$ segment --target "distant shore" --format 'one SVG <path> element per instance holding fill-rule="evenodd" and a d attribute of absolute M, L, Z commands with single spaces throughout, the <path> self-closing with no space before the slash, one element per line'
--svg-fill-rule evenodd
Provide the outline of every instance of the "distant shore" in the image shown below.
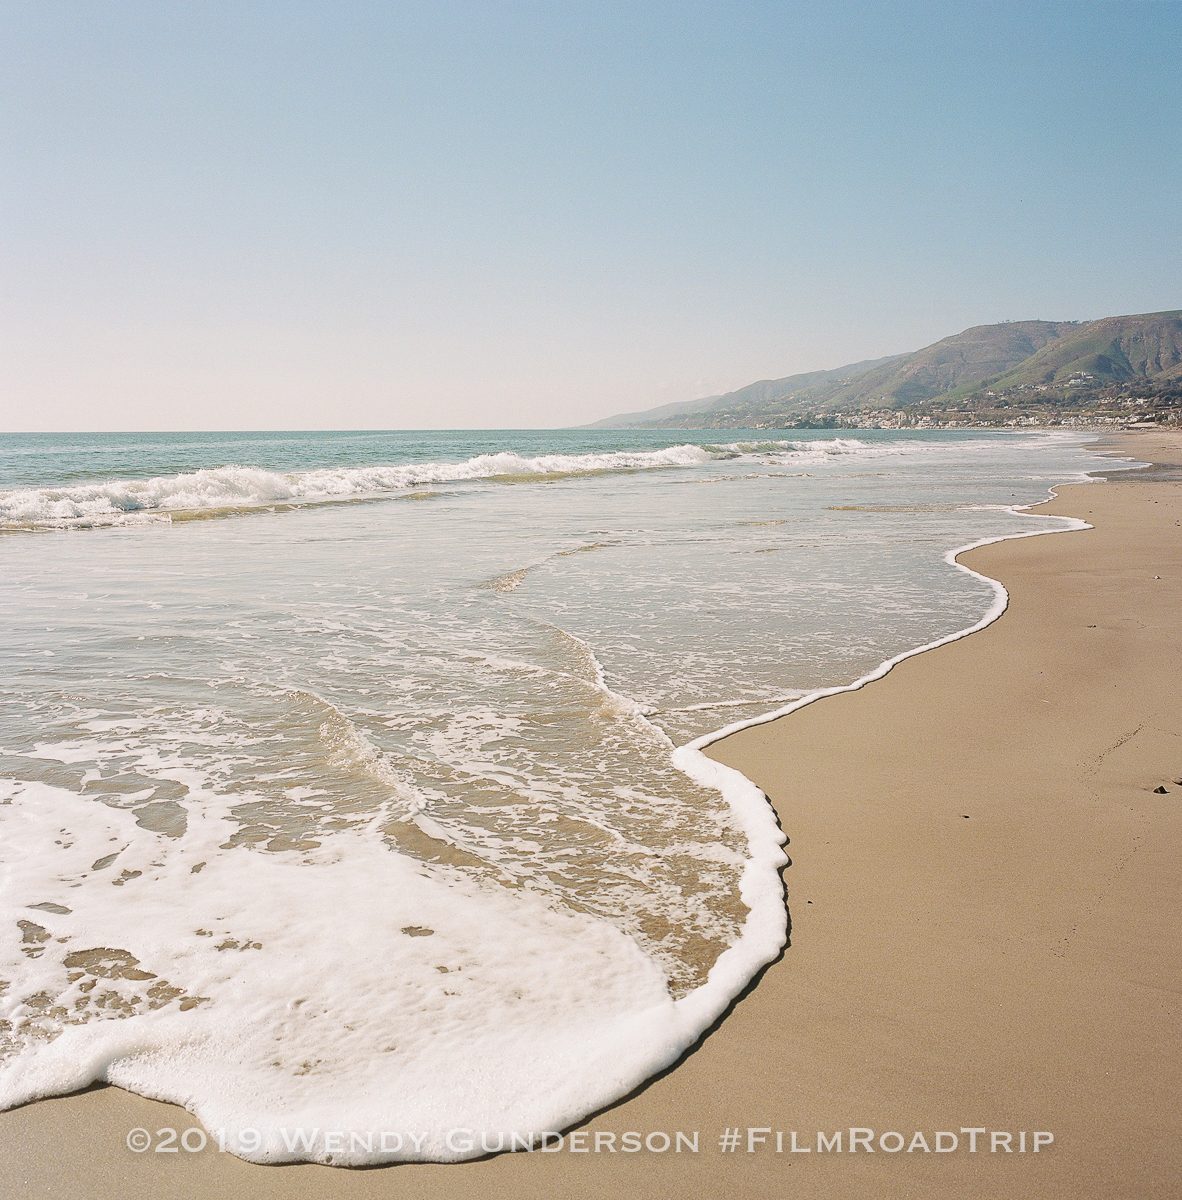
<path fill-rule="evenodd" d="M 949 415 L 934 416 L 917 414 L 904 410 L 882 410 L 875 412 L 821 415 L 780 423 L 757 421 L 747 425 L 731 422 L 719 424 L 685 423 L 656 423 L 622 427 L 649 430 L 718 431 L 753 430 L 771 432 L 821 430 L 838 430 L 853 433 L 860 429 L 879 429 L 913 431 L 932 431 L 1021 432 L 1062 430 L 1097 433 L 1109 436 L 1145 432 L 1174 433 L 1182 432 L 1182 423 L 1152 420 L 1136 421 L 1127 417 L 1085 413 L 1061 415 L 1049 415 L 1045 418 L 1026 417 L 1009 420 L 985 420 Z"/>
<path fill-rule="evenodd" d="M 752 778 L 768 793 L 788 834 L 791 945 L 709 1037 L 681 1065 L 581 1127 L 590 1149 L 597 1135 L 698 1133 L 699 1151 L 518 1154 L 453 1166 L 410 1166 L 354 1172 L 311 1166 L 258 1168 L 216 1151 L 134 1154 L 124 1145 L 129 1129 L 192 1128 L 197 1122 L 178 1109 L 105 1087 L 0 1114 L 0 1190 L 5 1196 L 118 1197 L 559 1197 L 770 1196 L 790 1190 L 819 1197 L 1154 1197 L 1174 1194 L 1182 1163 L 1175 1122 L 1182 1063 L 1177 1047 L 1182 988 L 1182 878 L 1182 733 L 1176 685 L 1182 674 L 1182 433 L 1148 432 L 1115 436 L 1111 449 L 1159 464 L 1108 483 L 1065 487 L 1041 512 L 1083 517 L 1094 530 L 986 545 L 963 557 L 968 566 L 1003 582 L 1012 596 L 1008 613 L 978 634 L 900 663 L 885 679 L 724 739 L 708 752 Z M 892 1131 L 933 1144 L 937 1133 L 957 1134 L 955 1152 L 893 1152 L 877 1138 Z M 875 1152 L 848 1152 L 849 1129 L 874 1130 Z M 842 1131 L 848 1146 L 841 1154 L 818 1149 L 818 1137 Z M 731 1128 L 742 1133 L 729 1153 L 718 1141 Z M 1033 1154 L 1033 1133 L 1054 1136 Z"/>

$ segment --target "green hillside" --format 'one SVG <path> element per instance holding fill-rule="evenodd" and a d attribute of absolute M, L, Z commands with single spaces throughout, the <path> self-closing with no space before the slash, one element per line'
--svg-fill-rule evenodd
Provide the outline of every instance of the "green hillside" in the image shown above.
<path fill-rule="evenodd" d="M 982 385 L 1015 367 L 1074 327 L 1070 323 L 1031 321 L 973 327 L 905 357 L 890 369 L 871 372 L 832 397 L 826 407 L 846 407 L 852 404 L 871 404 L 887 408 L 902 407 L 955 392 L 965 392 Z"/>
<path fill-rule="evenodd" d="M 1138 391 L 1174 397 L 1182 387 L 1182 309 L 1168 312 L 1105 318 L 1090 322 L 1019 321 L 973 327 L 917 351 L 826 370 L 761 381 L 722 395 L 604 419 L 596 427 L 634 427 L 725 428 L 788 426 L 806 421 L 850 423 L 860 413 L 935 414 L 953 412 L 967 419 L 975 412 L 989 413 L 988 420 L 1004 420 L 1016 410 L 1051 410 L 1064 403 L 1074 412 L 1087 407 L 1088 398 L 1112 404 Z"/>
<path fill-rule="evenodd" d="M 1182 379 L 1182 309 L 1133 317 L 1111 317 L 1089 323 L 1044 346 L 1028 359 L 996 380 L 995 390 L 1026 385 L 1061 383 L 1075 376 L 1090 375 L 1098 380 L 1115 383 L 1138 379 Z"/>

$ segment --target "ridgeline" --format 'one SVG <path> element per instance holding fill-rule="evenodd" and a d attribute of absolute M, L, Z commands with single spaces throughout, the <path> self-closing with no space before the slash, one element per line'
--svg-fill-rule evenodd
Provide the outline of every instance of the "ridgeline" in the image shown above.
<path fill-rule="evenodd" d="M 755 383 L 725 394 L 612 417 L 595 423 L 591 428 L 709 428 L 900 427 L 1182 424 L 1182 309 L 1158 313 L 1110 317 L 1088 322 L 1018 321 L 974 327 L 914 352 Z"/>

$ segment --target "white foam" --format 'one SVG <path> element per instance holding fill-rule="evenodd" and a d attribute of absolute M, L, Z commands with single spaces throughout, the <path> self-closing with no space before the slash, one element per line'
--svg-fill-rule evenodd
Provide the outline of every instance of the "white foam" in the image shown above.
<path fill-rule="evenodd" d="M 698 751 L 736 732 L 776 720 L 828 696 L 855 691 L 883 677 L 902 661 L 959 640 L 985 628 L 998 619 L 1008 607 L 1009 593 L 1000 581 L 976 571 L 960 561 L 960 556 L 983 546 L 1041 535 L 1086 530 L 1094 527 L 1079 518 L 1036 513 L 1032 510 L 1057 498 L 1057 487 L 1050 487 L 1046 499 L 1027 505 L 974 506 L 1055 523 L 1054 527 L 1021 531 L 980 539 L 947 551 L 943 556 L 945 562 L 988 586 L 993 593 L 993 601 L 980 620 L 958 631 L 905 651 L 882 662 L 876 668 L 849 684 L 811 691 L 788 704 L 743 721 L 736 722 L 701 736 L 688 744 L 684 749 Z M 1109 470 L 1139 469 L 1149 465 L 1126 457 L 1111 459 L 1104 457 Z M 1080 473 L 1071 483 L 1090 484 L 1103 481 L 1088 473 Z"/>
<path fill-rule="evenodd" d="M 301 1158 L 354 1165 L 396 1159 L 452 1160 L 475 1152 L 455 1145 L 454 1130 L 490 1135 L 561 1129 L 675 1061 L 782 942 L 784 908 L 773 887 L 755 880 L 743 893 L 772 919 L 723 955 L 706 985 L 679 1002 L 670 998 L 663 972 L 632 940 L 607 923 L 556 908 L 532 892 L 501 890 L 391 852 L 371 833 L 337 835 L 321 849 L 296 856 L 224 848 L 233 826 L 218 795 L 195 786 L 188 828 L 169 848 L 137 827 L 132 816 L 44 784 L 27 784 L 0 811 L 5 841 L 13 849 L 0 966 L 21 984 L 0 998 L 0 1016 L 21 1028 L 67 1022 L 54 1041 L 31 1040 L 0 1070 L 0 1105 L 6 1107 L 106 1080 L 144 1095 L 183 1104 L 240 1155 L 267 1163 Z M 341 1129 L 355 1134 L 414 1133 L 418 1141 L 393 1153 L 365 1148 L 334 1154 L 329 1135 Z M 749 795 L 754 828 L 778 838 L 766 806 L 747 782 L 715 764 L 710 777 Z M 135 957 L 131 977 L 117 978 L 86 954 L 116 947 Z M 22 942 L 16 921 L 24 919 L 49 933 L 42 942 Z M 68 1023 L 79 1005 L 102 1010 L 84 1025 Z M 285 1139 L 291 1130 L 312 1131 L 311 1140 L 294 1149 Z M 16 898 L 67 910 L 19 907 Z M 94 860 L 95 848 L 106 846 L 114 861 Z"/>
<path fill-rule="evenodd" d="M 0 977 L 20 981 L 0 996 L 0 1019 L 59 1036 L 28 1039 L 0 1071 L 0 1108 L 104 1080 L 187 1107 L 239 1154 L 262 1162 L 302 1159 L 358 1165 L 398 1159 L 459 1159 L 479 1152 L 449 1138 L 456 1129 L 497 1136 L 561 1129 L 621 1096 L 683 1055 L 784 944 L 783 835 L 764 795 L 751 781 L 701 752 L 721 737 L 879 678 L 901 660 L 984 627 L 1006 607 L 1005 587 L 956 561 L 964 546 L 946 559 L 993 588 L 994 602 L 980 622 L 896 657 L 846 687 L 819 690 L 751 721 L 739 722 L 672 750 L 672 763 L 697 783 L 722 792 L 748 842 L 740 895 L 750 910 L 737 940 L 719 956 L 703 985 L 674 1001 L 659 964 L 613 924 L 565 909 L 531 886 L 503 887 L 395 853 L 383 839 L 379 820 L 325 837 L 318 848 L 270 855 L 230 843 L 241 827 L 231 813 L 250 796 L 224 793 L 179 757 L 157 761 L 160 774 L 187 786 L 186 825 L 176 837 L 161 838 L 140 827 L 134 814 L 44 783 L 10 784 L 12 804 L 0 804 L 0 838 L 9 851 L 0 946 Z M 398 769 L 334 706 L 311 693 L 329 750 L 389 788 L 405 813 L 415 807 Z M 637 703 L 613 691 L 591 649 L 580 641 L 605 702 L 622 718 L 655 730 Z M 93 744 L 42 742 L 31 754 L 67 765 L 95 758 Z M 139 961 L 116 979 L 85 951 L 122 949 Z M 415 1133 L 396 1150 L 364 1148 L 365 1133 Z M 99 720 L 91 728 L 118 752 L 125 724 Z M 1057 526 L 1019 532 L 1023 537 L 1087 526 L 1080 520 L 1041 517 Z M 333 1151 L 327 1135 L 343 1129 L 363 1136 L 341 1153 Z M 431 834 L 431 817 L 413 811 L 410 818 Z M 20 920 L 46 932 L 22 937 Z M 311 1134 L 293 1148 L 284 1132 Z"/>
<path fill-rule="evenodd" d="M 823 439 L 811 441 L 780 441 L 710 445 L 683 444 L 652 450 L 524 456 L 511 451 L 479 455 L 462 461 L 333 468 L 284 473 L 254 467 L 230 465 L 144 479 L 117 479 L 85 484 L 0 491 L 0 528 L 85 528 L 168 520 L 171 513 L 246 509 L 284 503 L 315 503 L 381 495 L 440 483 L 559 476 L 696 466 L 749 454 L 801 457 L 847 454 L 870 448 L 855 439 Z"/>

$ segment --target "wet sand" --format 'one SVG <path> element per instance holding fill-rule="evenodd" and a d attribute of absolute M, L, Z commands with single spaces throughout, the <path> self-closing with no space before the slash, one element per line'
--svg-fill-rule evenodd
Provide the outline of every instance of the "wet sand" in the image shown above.
<path fill-rule="evenodd" d="M 129 1128 L 196 1127 L 185 1112 L 106 1087 L 0 1114 L 0 1195 L 7 1197 L 371 1197 L 762 1197 L 794 1191 L 813 1197 L 1151 1197 L 1176 1195 L 1182 1173 L 1178 1096 L 1182 1088 L 1182 733 L 1182 434 L 1144 433 L 1116 438 L 1116 449 L 1163 465 L 1107 484 L 1069 487 L 1041 511 L 1084 517 L 1095 530 L 982 546 L 963 561 L 1004 583 L 1012 595 L 1008 613 L 983 632 L 899 664 L 885 679 L 720 741 L 709 753 L 743 771 L 768 792 L 790 837 L 791 945 L 695 1052 L 670 1072 L 582 1127 L 584 1134 L 698 1132 L 699 1153 L 559 1153 L 503 1156 L 477 1163 L 345 1171 L 316 1166 L 258 1167 L 216 1152 L 135 1155 L 124 1146 Z M 1042 1153 L 968 1152 L 964 1133 L 955 1153 L 790 1153 L 792 1130 L 801 1147 L 850 1126 L 928 1135 L 967 1128 L 1055 1135 Z M 733 1127 L 783 1131 L 784 1145 L 723 1153 L 717 1139 Z"/>

